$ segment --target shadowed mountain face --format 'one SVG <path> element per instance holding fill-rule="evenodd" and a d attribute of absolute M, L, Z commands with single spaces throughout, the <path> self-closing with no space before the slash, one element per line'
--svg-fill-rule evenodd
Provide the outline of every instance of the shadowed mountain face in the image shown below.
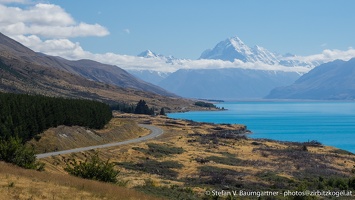
<path fill-rule="evenodd" d="M 296 82 L 289 86 L 277 88 L 271 91 L 271 93 L 265 98 L 276 99 L 312 99 L 321 100 L 325 99 L 330 100 L 351 100 L 355 99 L 355 58 L 348 61 L 337 60 L 332 62 L 320 65 L 298 79 Z"/>
<path fill-rule="evenodd" d="M 0 33 L 0 92 L 5 92 L 35 94 L 39 94 L 47 96 L 53 96 L 69 98 L 79 98 L 92 99 L 112 103 L 117 102 L 136 103 L 141 99 L 145 99 L 150 105 L 158 108 L 161 107 L 176 109 L 183 107 L 188 107 L 194 103 L 185 99 L 178 98 L 174 95 L 158 87 L 135 78 L 125 71 L 115 66 L 107 65 L 88 60 L 69 61 L 59 57 L 48 56 L 43 54 L 34 52 L 21 44 L 5 36 Z"/>
<path fill-rule="evenodd" d="M 84 60 L 72 61 L 66 60 L 62 58 L 56 57 L 51 57 L 56 61 L 62 64 L 62 68 L 63 67 L 72 73 L 76 74 L 90 80 L 115 85 L 126 88 L 130 88 L 143 91 L 155 93 L 161 95 L 173 97 L 177 96 L 159 87 L 136 78 L 132 75 L 124 70 L 118 67 L 110 65 L 103 64 L 95 61 L 89 60 Z"/>
<path fill-rule="evenodd" d="M 58 70 L 80 76 L 86 79 L 107 84 L 111 84 L 125 88 L 132 88 L 132 89 L 144 91 L 166 96 L 175 96 L 174 94 L 170 93 L 159 87 L 136 78 L 124 70 L 116 66 L 108 65 L 89 60 L 70 61 L 59 57 L 49 56 L 39 53 L 34 52 L 21 44 L 11 39 L 0 33 L 0 58 L 3 64 L 10 64 L 14 65 L 16 62 L 21 63 L 26 63 L 26 65 L 35 65 L 38 67 L 45 67 L 52 68 L 52 70 Z"/>

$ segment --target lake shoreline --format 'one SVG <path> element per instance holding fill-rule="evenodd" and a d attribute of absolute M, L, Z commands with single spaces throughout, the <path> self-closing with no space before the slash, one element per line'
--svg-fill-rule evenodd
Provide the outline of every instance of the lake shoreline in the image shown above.
<path fill-rule="evenodd" d="M 225 106 L 226 110 L 218 112 L 198 111 L 194 111 L 183 113 L 169 113 L 168 116 L 172 118 L 193 120 L 199 122 L 241 124 L 245 124 L 252 133 L 247 136 L 251 138 L 264 138 L 282 141 L 301 142 L 305 142 L 315 140 L 320 142 L 328 146 L 332 146 L 355 153 L 355 145 L 349 141 L 355 136 L 352 132 L 355 128 L 353 124 L 355 120 L 355 102 L 351 101 L 296 101 L 281 102 L 265 101 L 250 102 L 242 101 L 240 102 L 224 102 L 216 105 L 219 107 Z M 343 136 L 339 137 L 340 133 Z"/>

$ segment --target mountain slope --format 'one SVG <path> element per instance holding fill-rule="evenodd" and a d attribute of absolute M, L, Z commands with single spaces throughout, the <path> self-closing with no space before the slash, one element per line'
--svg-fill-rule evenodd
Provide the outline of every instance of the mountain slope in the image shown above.
<path fill-rule="evenodd" d="M 53 58 L 59 60 L 60 59 L 62 63 L 70 67 L 70 71 L 75 74 L 79 75 L 87 79 L 99 82 L 115 85 L 126 88 L 131 88 L 135 89 L 154 93 L 166 96 L 174 97 L 175 95 L 157 86 L 137 78 L 132 75 L 124 70 L 118 67 L 110 65 L 103 64 L 95 61 L 89 60 L 85 60 L 71 61 L 60 58 Z"/>
<path fill-rule="evenodd" d="M 121 84 L 126 84 L 126 88 L 121 87 L 110 84 L 99 82 L 103 79 L 108 82 L 108 77 L 113 81 L 119 82 L 121 78 L 109 70 L 114 69 L 118 73 L 117 69 L 112 66 L 105 65 L 90 61 L 85 60 L 77 61 L 68 61 L 64 59 L 34 52 L 21 44 L 1 34 L 0 35 L 0 92 L 26 93 L 31 94 L 39 94 L 49 96 L 56 96 L 70 98 L 80 98 L 93 99 L 103 101 L 110 103 L 121 101 L 129 103 L 137 103 L 140 99 L 144 99 L 148 102 L 150 106 L 173 108 L 186 107 L 187 110 L 193 103 L 187 100 L 174 97 L 172 98 L 160 95 L 155 93 L 143 91 L 144 85 L 140 86 L 140 90 L 130 88 L 126 81 Z M 151 89 L 155 89 L 151 85 L 132 77 L 133 76 L 122 70 L 123 79 L 135 80 L 134 84 L 139 84 L 142 82 Z M 91 68 L 91 64 L 96 65 Z M 157 87 L 161 91 L 166 91 Z M 94 75 L 90 74 L 92 71 Z"/>
<path fill-rule="evenodd" d="M 169 96 L 175 96 L 175 95 L 156 86 L 150 83 L 148 83 L 136 78 L 127 72 L 120 68 L 116 66 L 103 64 L 95 61 L 87 60 L 70 61 L 59 57 L 49 56 L 39 53 L 34 52 L 21 44 L 11 39 L 0 33 L 0 49 L 2 56 L 9 57 L 22 61 L 28 62 L 33 64 L 55 68 L 64 71 L 81 76 L 81 77 L 98 82 L 115 85 L 126 88 L 132 88 L 138 90 L 146 91 L 162 95 Z"/>
<path fill-rule="evenodd" d="M 294 82 L 300 75 L 293 72 L 270 71 L 262 70 L 252 70 L 236 68 L 231 68 L 227 69 L 205 69 L 183 70 L 178 70 L 177 72 L 173 73 L 165 79 L 159 83 L 160 86 L 179 95 L 186 97 L 199 98 L 228 99 L 238 99 L 257 98 L 261 98 L 268 94 L 273 88 L 290 84 Z"/>
<path fill-rule="evenodd" d="M 332 99 L 336 100 L 343 99 L 355 99 L 355 57 L 352 60 L 346 61 L 337 60 L 329 63 L 323 64 L 313 69 L 309 72 L 301 77 L 293 84 L 289 86 L 274 89 L 266 98 L 289 99 Z"/>

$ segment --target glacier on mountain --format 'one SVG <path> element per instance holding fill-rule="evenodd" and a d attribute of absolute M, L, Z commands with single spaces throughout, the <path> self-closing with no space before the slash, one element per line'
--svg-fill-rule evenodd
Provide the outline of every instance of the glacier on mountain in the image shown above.
<path fill-rule="evenodd" d="M 256 45 L 252 48 L 247 45 L 239 38 L 236 36 L 227 39 L 218 43 L 213 49 L 208 49 L 204 51 L 201 55 L 199 59 L 216 59 L 233 62 L 236 60 L 239 60 L 245 63 L 251 62 L 252 63 L 256 63 L 258 62 L 271 65 L 281 65 L 287 67 L 301 66 L 305 67 L 312 68 L 322 63 L 317 62 L 306 62 L 299 60 L 296 56 L 292 56 L 288 55 L 284 56 L 270 51 L 265 48 Z"/>

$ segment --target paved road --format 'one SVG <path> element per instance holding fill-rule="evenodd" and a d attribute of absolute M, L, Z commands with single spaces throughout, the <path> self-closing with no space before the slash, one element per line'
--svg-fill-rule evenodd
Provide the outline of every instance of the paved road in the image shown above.
<path fill-rule="evenodd" d="M 105 148 L 110 147 L 123 145 L 127 144 L 140 142 L 151 139 L 157 137 L 163 133 L 163 130 L 155 126 L 150 125 L 146 125 L 140 124 L 139 126 L 150 130 L 152 132 L 148 135 L 133 139 L 120 142 L 110 143 L 101 145 L 91 146 L 79 148 L 72 149 L 54 152 L 50 152 L 36 155 L 37 158 L 44 158 L 57 155 L 74 153 L 77 152 L 85 151 L 94 149 Z"/>

